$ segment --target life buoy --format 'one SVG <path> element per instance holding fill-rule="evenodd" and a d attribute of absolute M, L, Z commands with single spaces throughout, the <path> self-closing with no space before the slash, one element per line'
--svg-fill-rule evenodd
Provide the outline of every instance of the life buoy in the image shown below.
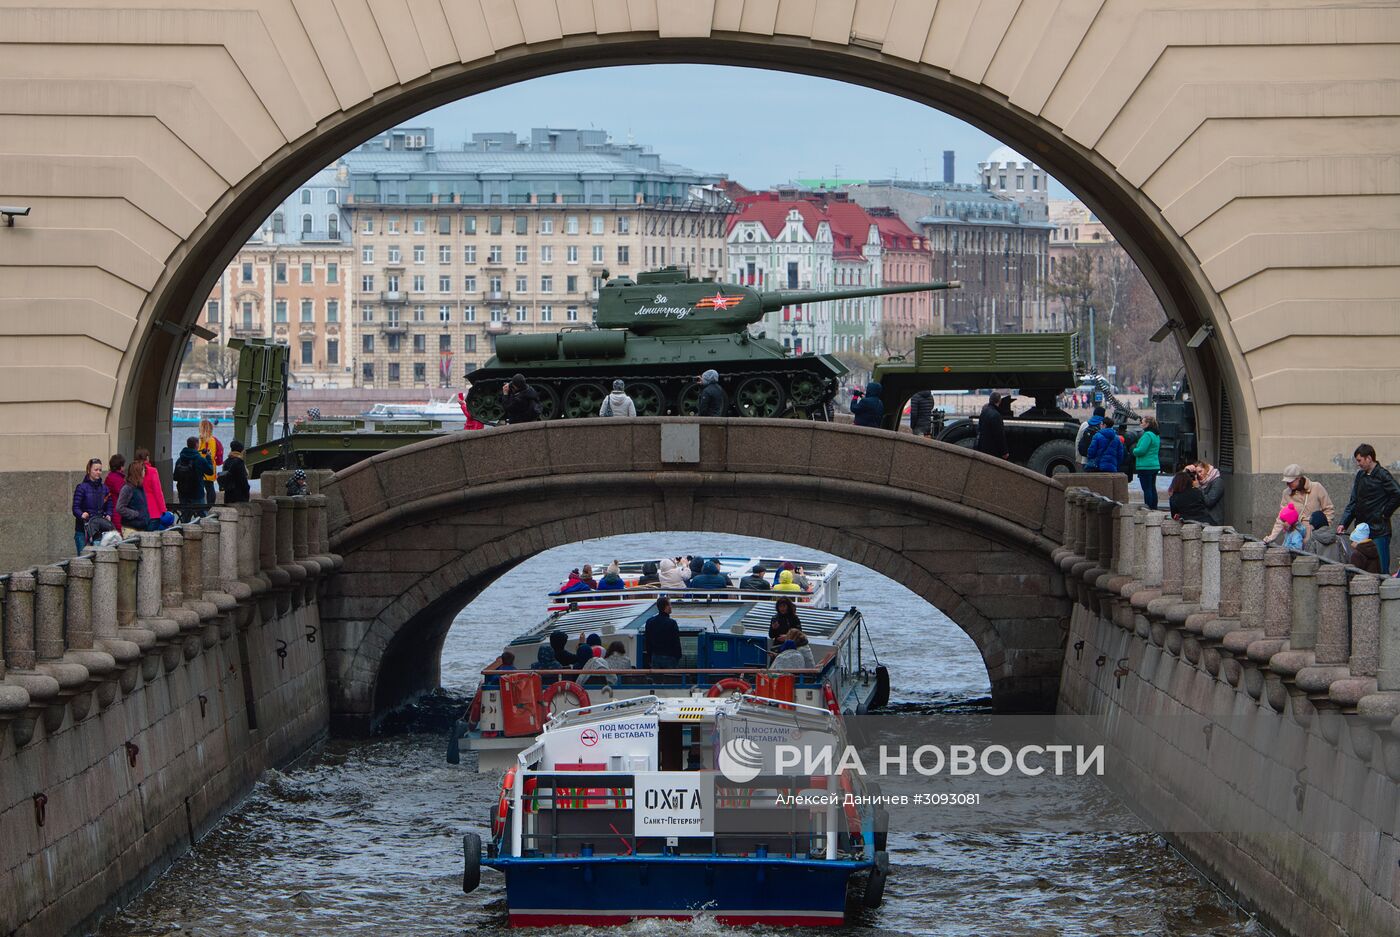
<path fill-rule="evenodd" d="M 516 768 L 510 767 L 503 778 L 497 810 L 492 817 L 492 831 L 493 839 L 499 839 L 504 832 L 506 818 L 509 812 L 510 800 L 516 775 Z"/>
<path fill-rule="evenodd" d="M 589 706 L 591 701 L 589 695 L 585 689 L 577 683 L 572 681 L 560 681 L 551 685 L 543 691 L 539 702 L 542 709 L 547 715 L 550 711 L 550 704 L 554 698 L 563 693 L 571 695 L 577 704 L 576 708 L 581 708 Z"/>
<path fill-rule="evenodd" d="M 711 686 L 706 695 L 710 698 L 719 697 L 730 691 L 735 691 L 746 694 L 750 692 L 752 688 L 747 682 L 739 678 L 724 678 Z"/>
<path fill-rule="evenodd" d="M 848 825 L 850 837 L 852 842 L 863 838 L 861 819 L 853 800 L 854 790 L 849 774 L 844 772 L 839 775 L 841 788 L 843 793 L 843 806 Z"/>
<path fill-rule="evenodd" d="M 537 795 L 537 789 L 538 785 L 537 778 L 532 776 L 526 778 L 523 784 L 523 797 L 522 804 L 525 813 L 531 813 L 538 812 L 539 806 L 539 799 Z"/>
<path fill-rule="evenodd" d="M 823 691 L 824 705 L 833 715 L 841 717 L 841 710 L 832 687 L 828 684 L 823 684 Z"/>
<path fill-rule="evenodd" d="M 483 692 L 479 686 L 470 705 L 467 720 L 469 727 L 475 728 L 480 722 L 483 700 L 482 702 Z"/>

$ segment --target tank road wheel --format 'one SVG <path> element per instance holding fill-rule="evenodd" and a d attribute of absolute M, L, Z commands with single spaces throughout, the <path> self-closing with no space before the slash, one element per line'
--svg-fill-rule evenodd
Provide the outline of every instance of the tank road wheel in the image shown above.
<path fill-rule="evenodd" d="M 553 419 L 558 415 L 559 407 L 558 395 L 551 385 L 540 383 L 530 383 L 529 385 L 537 393 L 540 404 L 540 419 L 545 421 Z"/>
<path fill-rule="evenodd" d="M 756 376 L 745 379 L 736 390 L 735 399 L 739 413 L 746 417 L 777 417 L 784 411 L 786 404 L 785 396 L 779 384 L 771 378 L 763 376 Z"/>
<path fill-rule="evenodd" d="M 600 383 L 588 382 L 578 382 L 569 386 L 564 392 L 559 413 L 560 418 L 569 419 L 592 417 L 597 416 L 603 401 L 607 394 Z"/>
<path fill-rule="evenodd" d="M 817 375 L 800 373 L 793 376 L 790 382 L 788 390 L 788 396 L 794 407 L 809 410 L 816 408 L 828 395 L 827 381 Z"/>
<path fill-rule="evenodd" d="M 500 395 L 501 380 L 488 380 L 473 384 L 467 395 L 467 405 L 473 417 L 484 423 L 501 423 L 504 419 L 504 411 Z"/>
<path fill-rule="evenodd" d="M 633 402 L 638 416 L 657 416 L 664 415 L 666 408 L 666 396 L 660 387 L 652 382 L 640 382 L 628 383 L 627 392 Z"/>
<path fill-rule="evenodd" d="M 703 388 L 699 382 L 686 385 L 681 391 L 677 399 L 677 415 L 686 416 L 696 416 L 699 396 Z"/>

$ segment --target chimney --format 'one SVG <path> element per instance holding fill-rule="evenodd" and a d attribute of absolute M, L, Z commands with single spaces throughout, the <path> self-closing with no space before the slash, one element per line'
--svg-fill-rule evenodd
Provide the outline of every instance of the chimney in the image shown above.
<path fill-rule="evenodd" d="M 955 180 L 954 163 L 955 155 L 953 150 L 945 150 L 943 153 L 943 182 L 946 184 L 953 184 Z"/>

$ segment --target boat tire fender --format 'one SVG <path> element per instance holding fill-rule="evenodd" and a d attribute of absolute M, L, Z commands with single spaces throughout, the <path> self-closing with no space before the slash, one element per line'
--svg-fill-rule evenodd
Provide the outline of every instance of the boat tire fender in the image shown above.
<path fill-rule="evenodd" d="M 710 698 L 718 697 L 730 692 L 738 692 L 746 694 L 750 692 L 752 688 L 747 682 L 739 678 L 730 677 L 722 679 L 711 686 L 706 695 Z"/>
<path fill-rule="evenodd" d="M 863 905 L 868 908 L 877 908 L 882 905 L 884 892 L 888 876 L 889 866 L 889 860 L 887 852 L 881 850 L 874 853 L 874 865 L 867 879 L 862 898 Z"/>
<path fill-rule="evenodd" d="M 463 838 L 464 864 L 462 886 L 463 892 L 469 894 L 475 890 L 480 884 L 482 840 L 478 833 L 466 833 Z"/>
<path fill-rule="evenodd" d="M 882 665 L 878 665 L 875 670 L 875 691 L 868 706 L 870 710 L 882 708 L 888 704 L 890 696 L 890 678 L 888 668 Z"/>

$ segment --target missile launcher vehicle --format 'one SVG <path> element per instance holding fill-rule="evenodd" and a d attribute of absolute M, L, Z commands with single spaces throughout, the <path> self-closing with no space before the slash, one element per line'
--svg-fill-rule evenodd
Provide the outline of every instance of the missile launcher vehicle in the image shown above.
<path fill-rule="evenodd" d="M 472 384 L 466 400 L 474 417 L 490 424 L 503 419 L 502 385 L 518 372 L 539 395 L 542 419 L 568 419 L 596 416 L 615 379 L 623 380 L 639 416 L 694 415 L 700 390 L 699 375 L 710 368 L 718 372 L 730 416 L 830 419 L 830 403 L 847 368 L 833 355 L 793 355 L 777 340 L 751 336 L 746 327 L 782 307 L 835 300 L 959 287 L 956 281 L 819 291 L 791 290 L 761 291 L 742 285 L 689 277 L 687 268 L 672 266 L 640 273 L 635 280 L 626 276 L 609 277 L 599 292 L 595 324 L 556 332 L 498 336 L 493 358 L 466 377 Z"/>

